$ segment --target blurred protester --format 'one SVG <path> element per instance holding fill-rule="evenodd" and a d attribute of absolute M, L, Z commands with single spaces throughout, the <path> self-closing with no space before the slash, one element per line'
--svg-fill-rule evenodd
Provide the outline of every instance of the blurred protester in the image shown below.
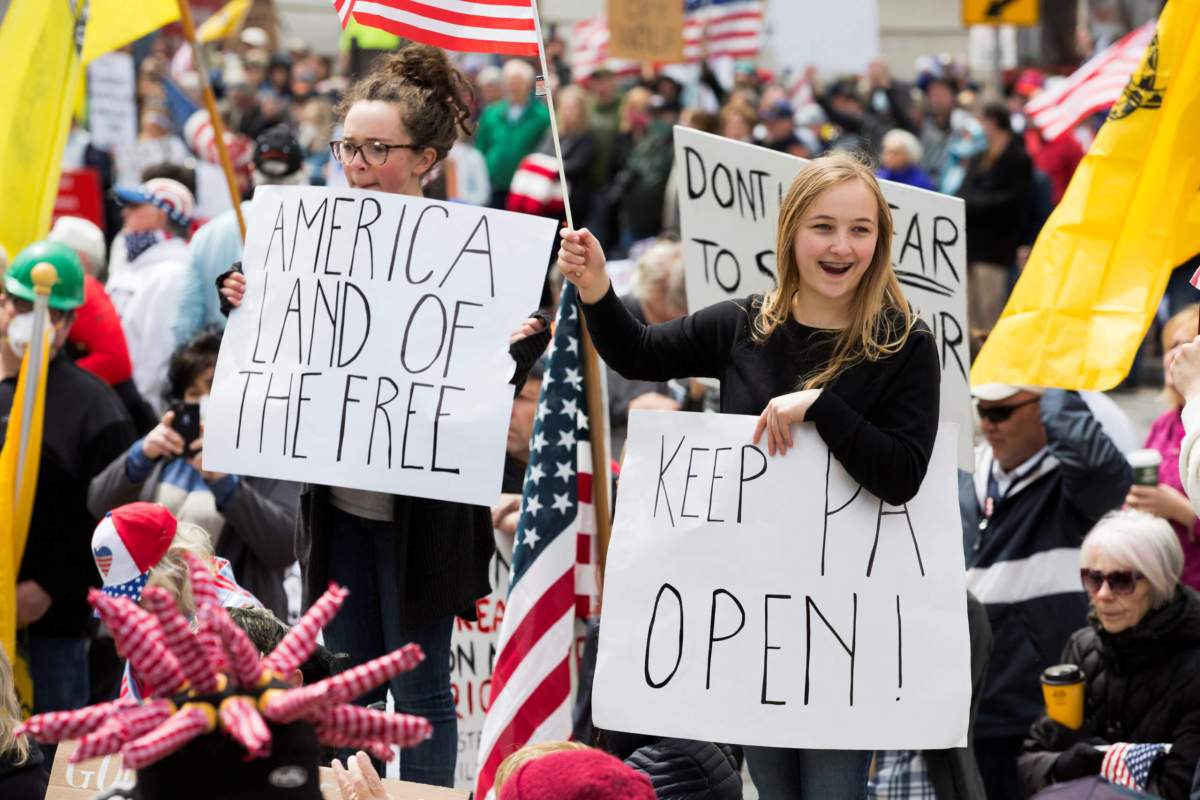
<path fill-rule="evenodd" d="M 168 368 L 167 411 L 155 428 L 116 458 L 92 481 L 88 493 L 88 506 L 96 518 L 114 507 L 139 500 L 163 504 L 179 521 L 195 524 L 209 533 L 215 553 L 230 563 L 238 582 L 279 616 L 287 616 L 287 598 L 283 585 L 285 571 L 296 561 L 292 544 L 300 486 L 287 481 L 214 472 L 203 468 L 203 424 L 222 336 L 219 331 L 204 331 L 177 350 L 172 356 Z M 186 428 L 176 426 L 181 414 L 190 413 L 188 403 L 198 407 L 198 429 L 190 432 L 194 439 L 185 438 Z"/>
<path fill-rule="evenodd" d="M 59 243 L 38 242 L 22 250 L 4 273 L 4 294 L 0 324 L 0 436 L 7 424 L 15 402 L 16 381 L 21 355 L 33 337 L 33 267 L 44 260 L 55 267 L 59 275 L 49 297 L 51 332 L 49 362 L 46 378 L 42 453 L 27 542 L 17 578 L 16 611 L 18 629 L 27 629 L 35 712 L 80 708 L 87 703 L 89 689 L 87 647 L 95 626 L 85 595 L 96 580 L 89 544 L 95 521 L 87 508 L 87 487 L 93 477 L 134 440 L 134 430 L 121 401 L 106 383 L 61 354 L 84 297 L 84 270 L 73 250 Z"/>
<path fill-rule="evenodd" d="M 9 800 L 43 800 L 47 790 L 49 770 L 44 764 L 43 753 L 32 737 L 25 735 L 16 735 L 15 731 L 21 725 L 23 716 L 16 693 L 12 667 L 7 652 L 0 646 L 0 795 Z"/>
<path fill-rule="evenodd" d="M 958 121 L 962 114 L 957 108 L 957 97 L 958 87 L 954 78 L 940 70 L 923 72 L 918 78 L 917 86 L 925 95 L 925 112 L 921 120 L 918 133 L 923 150 L 921 166 L 935 184 L 939 185 L 949 164 L 951 143 L 958 137 L 959 131 Z"/>
<path fill-rule="evenodd" d="M 602 191 L 611 176 L 622 102 L 622 96 L 618 90 L 616 76 L 605 67 L 591 73 L 584 83 L 590 102 L 589 114 L 595 147 L 592 172 L 590 178 L 590 187 L 593 193 Z"/>
<path fill-rule="evenodd" d="M 615 187 L 615 179 L 624 170 L 635 147 L 645 135 L 650 123 L 649 103 L 652 95 L 649 89 L 642 86 L 633 86 L 621 96 L 617 118 L 617 129 L 609 162 L 609 172 L 603 176 L 603 189 L 594 200 L 593 227 L 598 238 L 616 248 L 622 230 L 618 214 L 620 193 Z"/>
<path fill-rule="evenodd" d="M 1158 486 L 1133 485 L 1125 502 L 1130 507 L 1169 521 L 1178 536 L 1185 557 L 1180 580 L 1185 585 L 1200 589 L 1200 544 L 1197 540 L 1200 527 L 1197 515 L 1184 491 L 1181 475 L 1180 451 L 1185 435 L 1183 417 L 1184 399 L 1175 384 L 1171 366 L 1181 349 L 1195 338 L 1200 315 L 1200 305 L 1193 304 L 1173 315 L 1162 328 L 1164 385 L 1163 398 L 1170 407 L 1152 423 L 1144 445 L 1159 452 L 1162 456 Z"/>
<path fill-rule="evenodd" d="M 225 327 L 225 317 L 220 313 L 219 298 L 212 289 L 217 277 L 228 270 L 233 262 L 241 262 L 243 243 L 236 213 L 231 208 L 206 223 L 197 230 L 187 249 L 187 267 L 177 299 L 177 311 L 169 337 L 172 347 L 183 345 L 204 328 L 210 326 Z M 278 125 L 263 133 L 255 143 L 253 159 L 253 183 L 242 204 L 242 215 L 248 214 L 254 186 L 267 185 L 295 186 L 307 183 L 301 146 L 287 126 Z"/>
<path fill-rule="evenodd" d="M 680 162 L 674 161 L 664 191 L 662 227 L 662 235 L 676 239 L 680 236 L 681 225 L 680 221 L 678 184 L 679 180 Z M 717 134 L 718 116 L 713 113 L 694 108 L 688 108 L 683 111 L 680 117 L 680 125 L 707 133 Z"/>
<path fill-rule="evenodd" d="M 157 107 L 145 109 L 141 114 L 139 135 L 137 139 L 119 146 L 115 152 L 116 182 L 123 185 L 137 185 L 142 179 L 142 173 L 149 166 L 163 163 L 184 164 L 191 156 L 183 141 L 173 133 L 174 129 L 169 114 Z"/>
<path fill-rule="evenodd" d="M 973 117 L 963 112 L 959 112 L 961 125 L 957 127 L 945 151 L 945 162 L 937 188 L 941 192 L 945 194 L 957 195 L 966 177 L 968 168 L 973 160 L 987 149 L 987 140 L 981 124 Z"/>
<path fill-rule="evenodd" d="M 673 127 L 680 110 L 678 106 L 659 95 L 652 95 L 647 106 L 649 118 L 643 132 L 633 145 L 621 169 L 614 177 L 606 192 L 609 204 L 617 206 L 620 235 L 618 246 L 626 252 L 635 242 L 657 236 L 662 229 L 664 194 L 674 162 Z"/>
<path fill-rule="evenodd" d="M 737 141 L 749 143 L 754 141 L 754 130 L 757 123 L 757 118 L 753 106 L 747 103 L 742 99 L 735 96 L 722 107 L 719 116 L 719 132 L 721 136 Z"/>
<path fill-rule="evenodd" d="M 790 102 L 785 99 L 781 99 L 772 103 L 762 114 L 766 132 L 762 145 L 773 150 L 805 158 L 810 158 L 816 155 L 816 149 L 801 139 L 797 132 L 794 117 L 795 111 Z"/>
<path fill-rule="evenodd" d="M 510 557 L 519 517 L 526 470 L 530 457 L 531 439 L 544 376 L 544 360 L 538 360 L 530 370 L 527 380 L 515 397 L 510 415 L 500 501 L 492 509 L 492 527 L 505 538 L 497 537 L 497 543 Z"/>
<path fill-rule="evenodd" d="M 1032 181 L 1032 165 L 1021 140 L 1012 130 L 1009 109 L 1001 102 L 990 102 L 983 107 L 981 119 L 988 149 L 971 161 L 958 195 L 966 201 L 968 277 L 968 322 L 973 330 L 990 331 L 1000 316 L 1008 296 L 1009 270 L 1016 260 L 1023 211 L 1030 200 Z"/>
<path fill-rule="evenodd" d="M 326 171 L 331 159 L 331 153 L 328 145 L 332 135 L 334 121 L 332 103 L 325 97 L 311 97 L 299 108 L 297 116 L 297 137 L 303 152 L 306 171 L 310 183 L 314 185 L 324 185 Z"/>
<path fill-rule="evenodd" d="M 292 85 L 292 59 L 285 53 L 277 53 L 271 57 L 268 66 L 266 83 L 268 90 L 280 99 L 290 100 L 293 96 Z"/>
<path fill-rule="evenodd" d="M 1059 203 L 1077 167 L 1084 155 L 1083 147 L 1072 131 L 1067 131 L 1051 141 L 1046 141 L 1039 130 L 1027 123 L 1023 131 L 1025 147 L 1037 170 L 1045 174 L 1050 183 L 1050 202 L 1052 207 Z M 1014 84 L 1014 95 L 1022 106 L 1038 94 L 1044 86 L 1044 76 L 1038 69 L 1025 69 Z"/>
<path fill-rule="evenodd" d="M 817 69 L 811 66 L 806 69 L 805 77 L 812 89 L 814 99 L 822 108 L 831 122 L 842 129 L 842 133 L 835 142 L 835 147 L 842 149 L 860 149 L 873 156 L 878 154 L 884 133 L 896 126 L 907 129 L 915 127 L 909 114 L 905 88 L 893 82 L 887 69 L 877 62 L 868 81 L 868 95 L 865 99 L 860 93 L 856 81 L 849 79 L 839 80 L 825 90 L 819 81 Z"/>
<path fill-rule="evenodd" d="M 503 74 L 500 68 L 492 65 L 488 65 L 479 70 L 475 78 L 475 85 L 478 91 L 477 100 L 480 110 L 495 102 L 502 100 L 504 96 L 504 81 Z"/>
<path fill-rule="evenodd" d="M 514 59 L 506 61 L 503 68 L 504 97 L 485 108 L 480 117 L 474 143 L 487 160 L 492 193 L 491 207 L 504 209 L 511 180 L 521 159 L 536 148 L 549 125 L 549 114 L 545 102 L 533 95 L 535 74 L 533 68 L 525 61 Z"/>
<path fill-rule="evenodd" d="M 192 193 L 180 182 L 167 178 L 155 178 L 135 187 L 119 187 L 113 191 L 122 206 L 123 227 L 114 246 L 107 289 L 121 320 L 132 362 L 134 380 L 144 399 L 160 414 L 163 410 L 162 399 L 167 362 L 175 347 L 174 328 L 187 275 L 188 248 L 185 236 L 190 226 L 194 204 Z"/>
<path fill-rule="evenodd" d="M 1050 784 L 1097 775 L 1105 759 L 1104 747 L 1138 743 L 1164 746 L 1162 751 L 1141 756 L 1150 763 L 1144 785 L 1134 775 L 1135 787 L 1167 800 L 1187 800 L 1200 753 L 1200 686 L 1194 678 L 1200 670 L 1200 596 L 1178 582 L 1185 559 L 1176 534 L 1162 519 L 1129 509 L 1103 517 L 1084 541 L 1079 557 L 1080 575 L 1090 600 L 1089 625 L 1071 634 L 1059 662 L 1081 667 L 1085 681 L 1082 727 L 1073 730 L 1043 714 L 1031 728 L 1019 761 L 1023 786 L 1027 796 Z"/>
<path fill-rule="evenodd" d="M 76 311 L 75 320 L 67 339 L 66 351 L 79 365 L 111 385 L 124 404 L 138 432 L 148 431 L 155 423 L 154 412 L 141 396 L 132 380 L 132 365 L 120 319 L 103 285 L 96 276 L 107 262 L 103 232 L 93 223 L 80 217 L 63 216 L 57 220 L 47 240 L 67 245 L 75 252 L 84 269 L 84 302 Z"/>
<path fill-rule="evenodd" d="M 1039 674 L 1086 618 L 1086 600 L 1075 578 L 1079 544 L 1096 521 L 1119 505 L 1132 484 L 1132 469 L 1076 393 L 1032 387 L 991 384 L 972 387 L 985 441 L 976 448 L 975 475 L 960 471 L 960 506 L 968 571 L 967 587 L 986 606 L 997 652 L 1004 655 L 990 662 L 975 730 L 975 749 L 989 800 L 1017 800 L 1022 797 L 1015 764 L 1023 739 L 1043 705 Z"/>
<path fill-rule="evenodd" d="M 460 135 L 451 149 L 447 159 L 454 163 L 455 181 L 455 193 L 450 199 L 478 206 L 487 206 L 492 196 L 486 161 L 480 152 L 465 135 Z"/>
<path fill-rule="evenodd" d="M 907 130 L 898 128 L 888 131 L 883 137 L 880 158 L 881 165 L 876 174 L 881 178 L 928 190 L 934 189 L 931 178 L 920 166 L 923 154 L 920 142 L 917 137 Z"/>
<path fill-rule="evenodd" d="M 586 93 L 581 87 L 570 85 L 559 90 L 556 97 L 557 124 L 562 152 L 562 165 L 568 184 L 573 219 L 589 220 L 593 196 L 591 181 L 591 171 L 596 152 L 596 138 L 591 126 L 590 112 Z M 543 142 L 540 151 L 547 154 L 554 154 L 553 145 L 548 136 Z"/>

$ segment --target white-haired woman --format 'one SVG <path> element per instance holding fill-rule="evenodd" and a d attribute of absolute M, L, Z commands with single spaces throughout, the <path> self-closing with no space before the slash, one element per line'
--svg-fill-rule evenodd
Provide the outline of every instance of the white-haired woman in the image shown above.
<path fill-rule="evenodd" d="M 876 174 L 880 178 L 928 190 L 935 189 L 932 179 L 920 166 L 923 155 L 923 148 L 916 136 L 905 130 L 898 128 L 889 131 L 883 136 L 880 157 L 880 166 Z"/>
<path fill-rule="evenodd" d="M 518 165 L 522 158 L 536 149 L 549 125 L 549 115 L 545 103 L 535 100 L 533 93 L 535 78 L 534 70 L 528 63 L 517 59 L 505 62 L 502 72 L 503 80 L 503 97 L 483 109 L 476 131 L 475 147 L 485 156 L 493 195 L 492 208 L 505 208 L 509 187 Z"/>
<path fill-rule="evenodd" d="M 1144 789 L 1168 800 L 1187 800 L 1200 750 L 1200 595 L 1178 582 L 1185 559 L 1177 536 L 1167 521 L 1139 511 L 1125 510 L 1106 515 L 1085 538 L 1081 552 L 1081 579 L 1091 601 L 1090 625 L 1070 636 L 1061 661 L 1079 666 L 1085 675 L 1084 723 L 1075 731 L 1044 717 L 1034 723 L 1018 762 L 1025 791 L 1030 794 L 1049 784 L 1098 774 L 1106 752 L 1097 748 L 1118 743 L 1149 743 L 1170 745 L 1170 750 L 1153 761 Z"/>

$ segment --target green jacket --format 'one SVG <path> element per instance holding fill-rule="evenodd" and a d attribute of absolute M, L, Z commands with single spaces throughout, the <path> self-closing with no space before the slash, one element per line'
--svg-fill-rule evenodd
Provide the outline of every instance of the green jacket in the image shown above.
<path fill-rule="evenodd" d="M 521 159 L 536 149 L 549 124 L 549 115 L 545 104 L 540 98 L 532 97 L 520 115 L 513 123 L 508 120 L 509 103 L 505 100 L 499 100 L 487 106 L 481 114 L 475 140 L 475 147 L 484 155 L 493 192 L 507 189 Z"/>

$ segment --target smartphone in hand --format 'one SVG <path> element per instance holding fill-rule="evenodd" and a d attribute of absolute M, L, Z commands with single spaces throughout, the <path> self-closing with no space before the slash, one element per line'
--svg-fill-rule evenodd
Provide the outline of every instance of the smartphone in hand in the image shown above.
<path fill-rule="evenodd" d="M 178 402 L 172 405 L 172 410 L 175 414 L 171 427 L 184 439 L 185 455 L 192 456 L 191 447 L 192 443 L 201 436 L 200 423 L 200 403 L 190 403 Z"/>

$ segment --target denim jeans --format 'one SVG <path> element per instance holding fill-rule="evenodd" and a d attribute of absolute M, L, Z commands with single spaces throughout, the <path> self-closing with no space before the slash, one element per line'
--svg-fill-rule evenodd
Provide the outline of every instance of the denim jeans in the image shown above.
<path fill-rule="evenodd" d="M 416 631 L 401 632 L 398 616 L 399 592 L 394 573 L 396 534 L 393 524 L 363 519 L 332 508 L 329 533 L 328 574 L 331 581 L 351 590 L 340 612 L 324 630 L 325 645 L 333 651 L 349 653 L 352 667 L 383 655 L 412 642 L 419 644 L 426 658 L 416 669 L 402 674 L 354 701 L 362 706 L 385 700 L 390 687 L 396 711 L 425 717 L 433 726 L 433 736 L 421 745 L 400 751 L 400 779 L 448 788 L 453 786 L 458 744 L 457 719 L 450 678 L 452 616 Z"/>
<path fill-rule="evenodd" d="M 821 750 L 804 750 L 762 747 L 746 747 L 745 751 L 749 772 L 762 800 L 865 800 L 869 767 L 872 753 L 868 751 Z"/>
<path fill-rule="evenodd" d="M 27 641 L 30 673 L 34 688 L 34 714 L 55 711 L 80 709 L 88 704 L 90 689 L 88 662 L 88 640 L 71 638 L 44 638 L 30 637 Z M 45 760 L 42 767 L 49 772 L 55 757 L 57 744 L 40 744 Z"/>

